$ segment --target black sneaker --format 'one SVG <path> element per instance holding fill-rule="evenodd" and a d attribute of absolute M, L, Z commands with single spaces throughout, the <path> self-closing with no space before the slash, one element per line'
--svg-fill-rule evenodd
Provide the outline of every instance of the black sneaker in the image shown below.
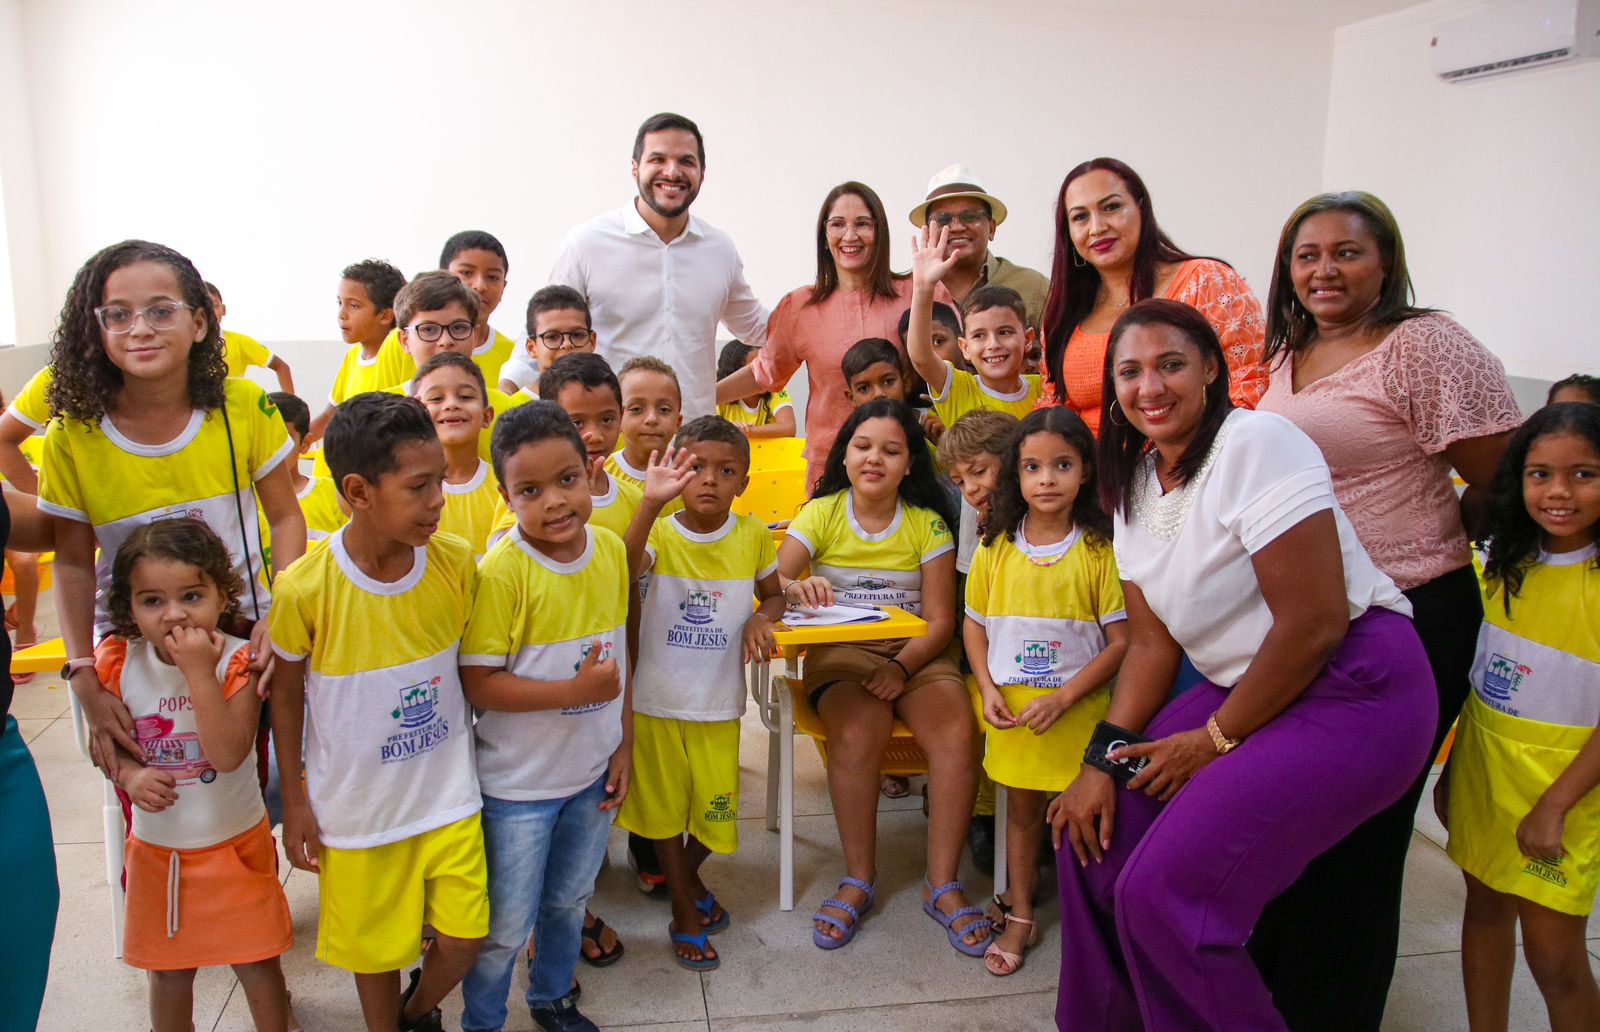
<path fill-rule="evenodd" d="M 598 1027 L 578 1011 L 571 995 L 548 1005 L 538 1005 L 530 1007 L 530 1014 L 536 1025 L 544 1032 L 599 1032 Z"/>
<path fill-rule="evenodd" d="M 638 890 L 648 895 L 664 897 L 668 895 L 665 876 L 661 871 L 654 841 L 629 832 L 628 839 L 630 864 L 636 872 Z"/>
<path fill-rule="evenodd" d="M 402 991 L 400 1014 L 397 1025 L 399 1032 L 442 1032 L 442 1011 L 437 1008 L 408 1023 L 404 1015 L 405 1006 L 417 988 L 422 972 L 419 967 L 410 972 L 408 986 Z"/>
<path fill-rule="evenodd" d="M 991 815 L 975 815 L 971 818 L 966 838 L 973 862 L 979 871 L 986 873 L 992 872 L 995 860 L 995 817 Z"/>

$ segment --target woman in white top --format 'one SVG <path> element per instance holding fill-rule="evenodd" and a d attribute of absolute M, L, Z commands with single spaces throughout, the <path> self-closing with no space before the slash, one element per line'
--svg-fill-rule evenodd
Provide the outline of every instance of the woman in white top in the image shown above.
<path fill-rule="evenodd" d="M 1115 556 L 1125 586 L 1131 642 L 1106 721 L 1152 741 L 1111 752 L 1111 759 L 1148 759 L 1123 792 L 1109 775 L 1090 765 L 1051 808 L 1053 826 L 1072 848 L 1060 853 L 1063 957 L 1056 1022 L 1064 1029 L 1286 1029 L 1244 944 L 1265 904 L 1290 884 L 1309 861 L 1404 792 L 1428 748 L 1437 705 L 1427 662 L 1402 593 L 1371 562 L 1334 499 L 1330 475 L 1316 444 L 1281 416 L 1231 409 L 1225 356 L 1210 323 L 1185 304 L 1155 298 L 1133 305 L 1112 330 L 1106 366 L 1099 464 L 1103 505 L 1115 512 Z M 1168 703 L 1168 692 L 1185 652 L 1207 680 Z"/>

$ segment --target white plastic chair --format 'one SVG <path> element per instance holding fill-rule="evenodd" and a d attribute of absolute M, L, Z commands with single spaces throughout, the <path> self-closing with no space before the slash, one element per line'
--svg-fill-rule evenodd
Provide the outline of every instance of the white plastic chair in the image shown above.
<path fill-rule="evenodd" d="M 122 952 L 125 906 L 125 894 L 123 889 L 125 826 L 121 805 L 114 787 L 109 780 L 102 777 L 103 798 L 102 813 L 105 854 L 106 878 L 111 897 L 112 943 L 113 957 L 121 960 Z M 76 743 L 85 758 L 90 759 L 88 728 L 75 693 L 69 685 L 67 689 Z"/>

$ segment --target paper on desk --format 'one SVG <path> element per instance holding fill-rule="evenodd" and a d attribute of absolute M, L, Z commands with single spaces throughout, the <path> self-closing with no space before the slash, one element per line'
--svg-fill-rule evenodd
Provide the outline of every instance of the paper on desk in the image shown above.
<path fill-rule="evenodd" d="M 876 622 L 888 619 L 889 614 L 881 609 L 841 604 L 817 608 L 798 608 L 788 610 L 782 619 L 783 623 L 790 628 Z"/>

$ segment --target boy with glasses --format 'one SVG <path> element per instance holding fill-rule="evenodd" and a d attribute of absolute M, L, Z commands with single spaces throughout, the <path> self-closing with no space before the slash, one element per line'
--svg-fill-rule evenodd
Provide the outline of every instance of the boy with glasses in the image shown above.
<path fill-rule="evenodd" d="M 518 390 L 523 398 L 538 398 L 537 380 L 557 359 L 566 355 L 595 352 L 598 338 L 593 330 L 590 311 L 587 301 L 578 291 L 563 285 L 551 285 L 540 289 L 529 300 L 526 316 L 527 335 L 525 350 L 527 362 L 531 364 L 533 377 Z M 510 362 L 501 374 L 510 371 Z"/>

